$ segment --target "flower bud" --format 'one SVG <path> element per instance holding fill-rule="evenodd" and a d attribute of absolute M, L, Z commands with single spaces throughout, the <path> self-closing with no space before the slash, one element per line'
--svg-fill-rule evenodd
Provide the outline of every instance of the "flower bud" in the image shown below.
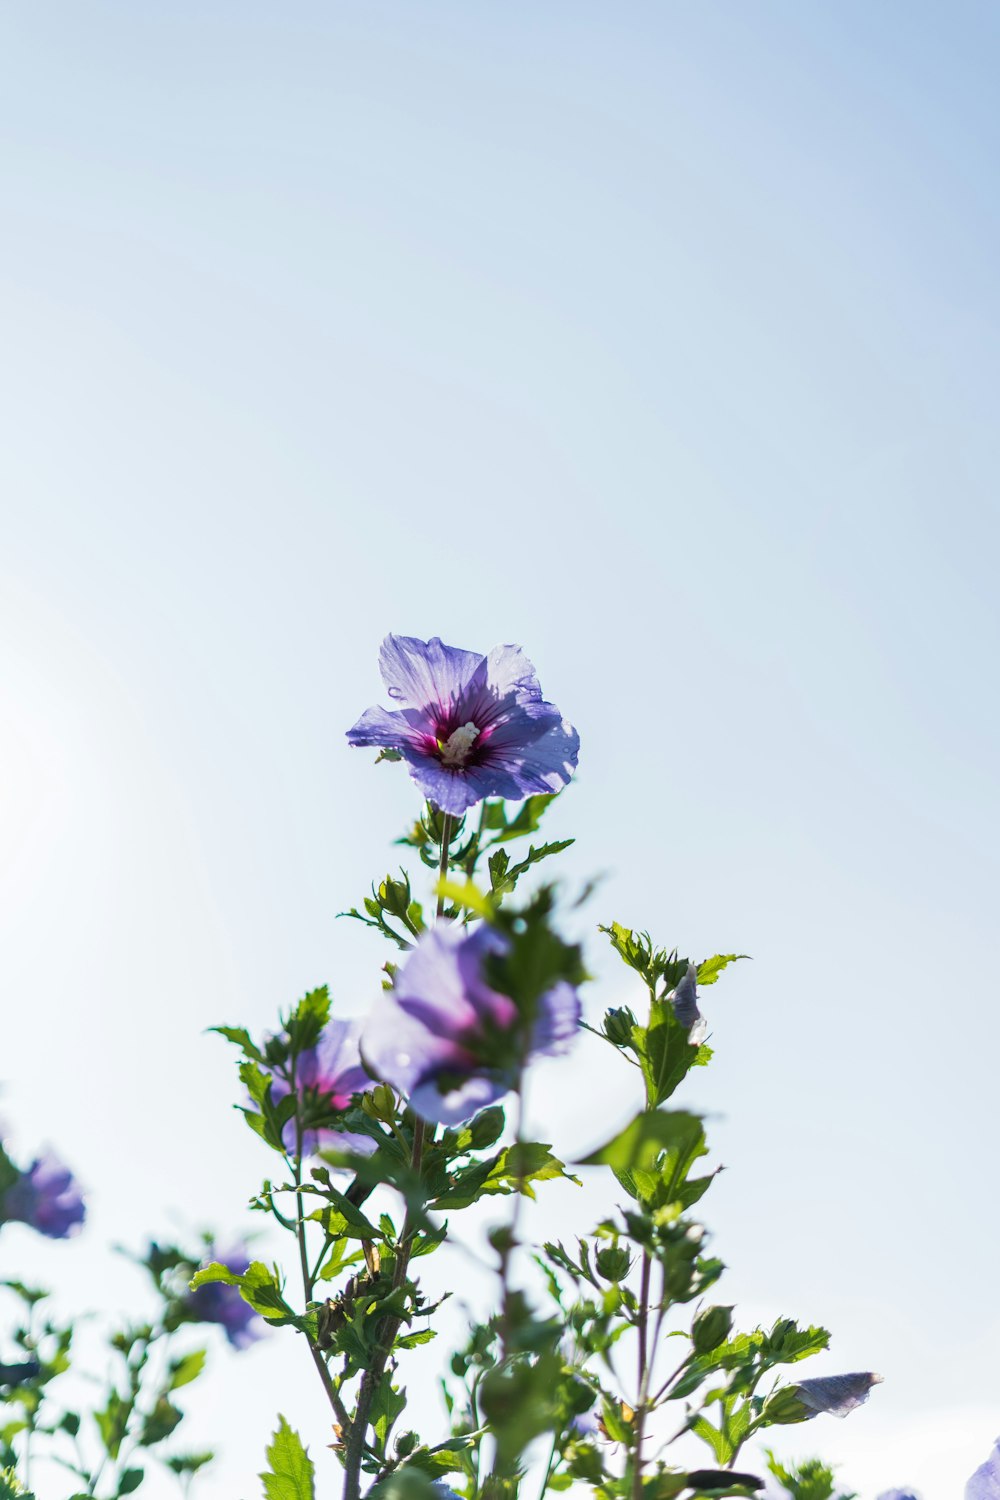
<path fill-rule="evenodd" d="M 418 1434 L 412 1431 L 408 1431 L 399 1435 L 396 1440 L 395 1445 L 396 1452 L 399 1457 L 404 1458 L 408 1456 L 412 1453 L 418 1442 Z"/>
<path fill-rule="evenodd" d="M 732 1306 L 711 1306 L 698 1315 L 693 1324 L 692 1339 L 695 1354 L 706 1354 L 715 1349 L 728 1338 L 732 1325 Z"/>
<path fill-rule="evenodd" d="M 616 1246 L 602 1248 L 596 1252 L 595 1262 L 598 1273 L 608 1281 L 616 1282 L 620 1281 L 627 1275 L 631 1262 L 631 1258 L 628 1251 L 624 1247 Z"/>
<path fill-rule="evenodd" d="M 632 1032 L 637 1023 L 633 1012 L 627 1006 L 607 1010 L 604 1020 L 604 1034 L 611 1043 L 618 1047 L 630 1047 L 632 1043 Z"/>
<path fill-rule="evenodd" d="M 396 1105 L 394 1092 L 388 1084 L 380 1083 L 362 1096 L 361 1105 L 362 1111 L 371 1118 L 387 1122 L 394 1119 Z"/>
<path fill-rule="evenodd" d="M 408 910 L 411 899 L 410 881 L 404 876 L 402 880 L 397 880 L 388 875 L 378 888 L 378 901 L 382 909 L 398 917 L 404 917 Z"/>
<path fill-rule="evenodd" d="M 795 1386 L 788 1386 L 778 1389 L 765 1403 L 762 1413 L 762 1425 L 799 1423 L 815 1415 L 800 1398 Z"/>
<path fill-rule="evenodd" d="M 479 1112 L 469 1124 L 472 1149 L 482 1150 L 492 1146 L 498 1139 L 504 1128 L 505 1118 L 503 1107 L 499 1105 L 493 1105 Z"/>

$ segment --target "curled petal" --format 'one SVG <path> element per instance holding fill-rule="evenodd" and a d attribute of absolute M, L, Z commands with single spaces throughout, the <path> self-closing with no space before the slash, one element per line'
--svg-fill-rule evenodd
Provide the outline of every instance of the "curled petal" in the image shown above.
<path fill-rule="evenodd" d="M 881 1382 L 883 1377 L 873 1372 L 856 1372 L 836 1376 L 807 1379 L 797 1383 L 793 1388 L 799 1399 L 815 1414 L 824 1413 L 844 1418 L 867 1400 L 873 1386 Z"/>

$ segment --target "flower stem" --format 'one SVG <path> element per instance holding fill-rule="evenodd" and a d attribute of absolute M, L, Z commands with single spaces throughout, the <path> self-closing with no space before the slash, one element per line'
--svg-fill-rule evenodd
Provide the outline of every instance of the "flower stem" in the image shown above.
<path fill-rule="evenodd" d="M 640 1500 L 642 1489 L 643 1446 L 648 1405 L 651 1370 L 648 1347 L 648 1330 L 651 1259 L 648 1251 L 643 1250 L 638 1321 L 638 1392 L 635 1419 L 635 1434 L 632 1479 L 632 1500 Z"/>
<path fill-rule="evenodd" d="M 296 1131 L 296 1151 L 292 1163 L 293 1177 L 296 1193 L 296 1236 L 298 1244 L 303 1287 L 303 1293 L 306 1310 L 313 1297 L 314 1283 L 315 1278 L 310 1270 L 305 1228 L 304 1204 L 302 1190 L 302 1159 L 303 1137 L 301 1114 L 296 1107 L 295 1123 Z M 313 1361 L 338 1424 L 345 1437 L 350 1428 L 350 1420 L 346 1409 L 335 1387 L 326 1362 L 321 1351 L 307 1334 L 307 1341 Z M 296 1088 L 293 1063 L 291 1083 L 292 1089 Z"/>
<path fill-rule="evenodd" d="M 403 1320 L 397 1316 L 383 1321 L 371 1362 L 363 1373 L 345 1456 L 345 1474 L 343 1500 L 360 1500 L 361 1461 L 363 1457 L 372 1404 Z M 393 1289 L 398 1290 L 405 1282 L 416 1225 L 414 1214 L 408 1206 L 398 1246 L 393 1279 Z M 415 1175 L 419 1176 L 422 1164 L 424 1147 L 429 1137 L 425 1121 L 414 1116 L 411 1156 L 411 1166 Z M 442 816 L 441 847 L 438 875 L 439 883 L 446 880 L 454 821 L 450 813 Z M 437 899 L 436 916 L 439 920 L 443 915 L 446 898 L 439 892 Z"/>
<path fill-rule="evenodd" d="M 447 877 L 449 856 L 453 825 L 453 816 L 445 813 L 442 820 L 441 851 L 439 866 L 439 883 L 444 881 Z M 444 913 L 445 897 L 439 892 L 437 900 L 436 916 L 439 920 Z"/>

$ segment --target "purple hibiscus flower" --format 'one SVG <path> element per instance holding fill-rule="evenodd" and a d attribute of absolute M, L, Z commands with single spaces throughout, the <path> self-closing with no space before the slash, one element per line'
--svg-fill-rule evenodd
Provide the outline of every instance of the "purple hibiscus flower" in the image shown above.
<path fill-rule="evenodd" d="M 67 1238 L 79 1229 L 85 1219 L 85 1206 L 80 1189 L 71 1172 L 53 1153 L 47 1152 L 35 1160 L 31 1167 L 18 1178 L 3 1196 L 2 1219 L 21 1221 L 48 1237 Z"/>
<path fill-rule="evenodd" d="M 883 1377 L 873 1372 L 858 1372 L 835 1376 L 804 1379 L 791 1388 L 800 1400 L 809 1410 L 810 1417 L 824 1412 L 843 1419 L 867 1400 L 873 1386 L 881 1382 Z"/>
<path fill-rule="evenodd" d="M 917 1492 L 909 1488 L 895 1488 L 879 1495 L 876 1500 L 919 1500 Z"/>
<path fill-rule="evenodd" d="M 414 1110 L 426 1120 L 450 1125 L 470 1118 L 477 1110 L 496 1101 L 515 1084 L 520 1050 L 517 1035 L 520 1017 L 514 1000 L 488 986 L 482 969 L 486 956 L 505 952 L 506 940 L 484 924 L 470 932 L 460 924 L 443 922 L 424 934 L 397 973 L 394 986 L 377 1003 L 362 1034 L 361 1048 L 368 1069 L 406 1095 Z M 577 1030 L 581 1006 L 573 986 L 561 981 L 541 997 L 528 1050 L 551 1055 L 562 1053 Z"/>
<path fill-rule="evenodd" d="M 998 1439 L 991 1456 L 974 1473 L 967 1482 L 965 1493 L 965 1500 L 1000 1500 L 1000 1439 Z"/>
<path fill-rule="evenodd" d="M 303 1101 L 303 1120 L 302 1155 L 312 1155 L 322 1146 L 340 1147 L 369 1155 L 375 1148 L 375 1143 L 370 1137 L 312 1123 L 332 1111 L 341 1111 L 349 1108 L 352 1098 L 368 1089 L 372 1082 L 360 1059 L 358 1026 L 346 1021 L 328 1020 L 315 1045 L 299 1054 L 296 1065 L 296 1088 Z M 282 1137 L 286 1150 L 293 1154 L 298 1146 L 296 1121 L 293 1117 L 284 1126 Z M 275 1074 L 270 1094 L 276 1103 L 290 1092 L 290 1084 Z"/>
<path fill-rule="evenodd" d="M 397 751 L 408 762 L 411 776 L 427 799 L 447 814 L 462 815 L 471 806 L 489 796 L 519 801 L 531 794 L 555 793 L 568 783 L 577 764 L 579 736 L 554 705 L 544 700 L 534 669 L 518 645 L 497 645 L 487 656 L 445 645 L 436 637 L 428 641 L 389 634 L 380 647 L 380 670 L 389 695 L 400 707 L 391 711 L 375 705 L 346 733 L 351 746 L 375 746 Z"/>
<path fill-rule="evenodd" d="M 238 1287 L 216 1282 L 203 1285 L 188 1293 L 182 1301 L 190 1321 L 216 1324 L 222 1327 L 231 1346 L 240 1350 L 247 1348 L 260 1337 L 260 1318 L 242 1297 Z M 237 1245 L 224 1252 L 209 1245 L 206 1264 L 217 1262 L 224 1265 L 235 1274 L 243 1275 L 250 1263 L 250 1257 L 244 1245 Z"/>

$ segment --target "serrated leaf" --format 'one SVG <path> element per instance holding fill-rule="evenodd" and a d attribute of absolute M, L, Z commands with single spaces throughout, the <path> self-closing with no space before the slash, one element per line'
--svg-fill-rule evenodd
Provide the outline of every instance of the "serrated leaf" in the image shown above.
<path fill-rule="evenodd" d="M 265 1453 L 270 1469 L 259 1474 L 263 1484 L 264 1500 L 315 1500 L 314 1466 L 297 1433 L 289 1425 L 284 1417 L 279 1414 L 279 1424 Z"/>
<path fill-rule="evenodd" d="M 697 974 L 697 983 L 703 986 L 715 983 L 723 970 L 733 962 L 749 959 L 750 955 L 742 954 L 717 954 L 698 965 Z"/>

